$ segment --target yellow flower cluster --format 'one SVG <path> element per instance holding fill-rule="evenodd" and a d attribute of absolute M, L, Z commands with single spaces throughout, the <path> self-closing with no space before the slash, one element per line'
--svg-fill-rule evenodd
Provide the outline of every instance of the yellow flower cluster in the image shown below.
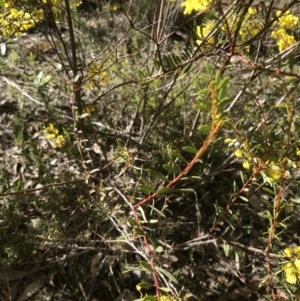
<path fill-rule="evenodd" d="M 196 40 L 196 43 L 199 45 L 203 40 L 206 43 L 210 45 L 213 45 L 215 41 L 214 37 L 211 33 L 214 27 L 214 23 L 213 21 L 209 21 L 203 26 L 197 26 L 196 30 L 197 32 L 198 40 Z"/>
<path fill-rule="evenodd" d="M 87 75 L 87 80 L 85 84 L 84 83 L 84 87 L 88 89 L 89 88 L 97 87 L 99 83 L 103 83 L 106 84 L 110 82 L 110 78 L 107 72 L 106 71 L 102 71 L 102 65 L 98 63 L 94 63 L 89 66 L 89 67 Z"/>
<path fill-rule="evenodd" d="M 89 114 L 89 115 L 95 111 L 95 110 L 94 106 L 90 105 L 88 105 L 83 108 L 83 113 L 85 113 Z"/>
<path fill-rule="evenodd" d="M 210 4 L 211 1 L 207 0 L 185 0 L 182 4 L 182 5 L 185 9 L 184 10 L 184 14 L 191 14 L 193 10 L 197 11 L 197 12 L 205 10 Z"/>
<path fill-rule="evenodd" d="M 4 36 L 16 36 L 23 32 L 28 30 L 34 27 L 37 22 L 44 20 L 44 12 L 41 6 L 41 3 L 46 4 L 50 3 L 51 5 L 52 12 L 55 18 L 57 18 L 59 14 L 59 4 L 61 7 L 61 2 L 58 0 L 42 0 L 41 2 L 37 0 L 24 0 L 22 3 L 22 7 L 17 7 L 17 1 L 13 0 L 5 0 L 4 3 L 4 7 L 10 10 L 0 13 L 0 34 Z M 72 6 L 79 6 L 82 2 L 82 0 L 74 0 L 70 2 Z M 26 10 L 22 9 L 26 6 Z"/>
<path fill-rule="evenodd" d="M 20 10 L 13 8 L 11 8 L 8 14 L 0 14 L 0 22 L 1 34 L 4 36 L 18 35 L 22 32 L 28 30 L 36 25 L 36 22 L 40 21 L 44 18 L 43 11 L 44 10 L 40 9 L 34 8 L 31 13 L 25 12 L 25 11 L 20 9 Z"/>
<path fill-rule="evenodd" d="M 283 171 L 283 166 L 284 166 L 283 162 L 266 161 L 263 168 L 260 173 L 263 178 L 265 182 L 269 183 L 271 185 L 277 182 L 281 179 Z M 257 158 L 251 151 L 248 143 L 244 142 L 241 148 L 236 149 L 234 153 L 237 158 L 242 158 L 243 162 L 242 164 L 244 168 L 248 170 L 251 168 L 254 172 L 260 164 L 262 159 Z M 229 145 L 227 146 L 232 146 L 236 147 L 241 144 L 235 139 L 228 138 L 224 141 Z M 290 172 L 285 170 L 283 177 L 287 179 L 291 178 Z"/>
<path fill-rule="evenodd" d="M 262 28 L 262 24 L 261 23 L 257 17 L 257 13 L 256 9 L 250 7 L 248 10 L 247 14 L 246 14 L 241 27 L 239 31 L 239 34 L 241 38 L 242 42 L 244 42 L 256 35 L 260 32 Z"/>
<path fill-rule="evenodd" d="M 62 147 L 65 140 L 64 136 L 59 134 L 59 130 L 56 128 L 55 127 L 53 123 L 50 123 L 47 127 L 43 127 L 43 131 L 46 135 L 46 137 L 45 137 L 50 144 L 51 144 L 53 148 L 60 148 Z"/>
<path fill-rule="evenodd" d="M 291 260 L 283 265 L 283 270 L 285 274 L 285 279 L 287 283 L 292 284 L 296 284 L 297 281 L 300 281 L 300 248 L 299 246 L 295 248 L 293 248 L 289 247 L 284 250 L 285 255 L 289 258 Z"/>
<path fill-rule="evenodd" d="M 277 16 L 280 16 L 277 22 L 273 25 L 277 28 L 272 31 L 271 36 L 273 39 L 277 40 L 277 44 L 280 52 L 296 43 L 295 37 L 291 35 L 286 31 L 294 29 L 299 22 L 299 18 L 290 13 L 292 12 L 288 11 L 281 16 L 282 12 L 277 12 Z M 252 38 L 260 32 L 264 25 L 257 16 L 257 10 L 250 7 L 244 18 L 238 34 L 238 40 L 243 43 Z M 184 8 L 184 14 L 190 14 L 194 11 L 200 12 L 204 10 L 209 6 L 211 1 L 207 0 L 186 0 L 181 4 Z M 208 37 L 214 26 L 214 22 L 209 22 L 202 26 L 197 26 L 196 31 L 199 38 L 195 43 L 200 44 L 204 39 L 207 44 L 214 44 L 214 36 Z M 227 22 L 232 32 L 234 32 L 239 20 L 237 15 L 234 13 L 228 17 Z M 227 27 L 223 25 L 221 30 L 226 31 Z M 246 50 L 247 52 L 249 49 L 249 45 Z"/>
<path fill-rule="evenodd" d="M 296 43 L 295 37 L 287 33 L 287 30 L 294 29 L 295 27 L 298 23 L 299 22 L 299 18 L 293 15 L 292 15 L 290 11 L 287 11 L 286 13 L 279 18 L 277 24 L 276 22 L 277 28 L 277 29 L 272 31 L 271 36 L 273 39 L 277 40 L 277 44 L 280 52 L 291 46 Z M 278 12 L 277 14 L 278 16 L 282 13 Z"/>

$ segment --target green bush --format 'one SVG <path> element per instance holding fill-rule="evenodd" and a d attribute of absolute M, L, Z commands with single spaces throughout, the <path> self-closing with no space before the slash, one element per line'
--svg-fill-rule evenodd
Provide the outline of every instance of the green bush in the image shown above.
<path fill-rule="evenodd" d="M 2 2 L 1 20 L 2 50 L 1 65 L 2 91 L 0 137 L 2 145 L 0 182 L 1 262 L 5 271 L 19 271 L 20 277 L 7 273 L 5 284 L 1 284 L 4 298 L 24 300 L 28 291 L 38 299 L 82 300 L 101 299 L 113 300 L 129 295 L 145 300 L 213 300 L 221 297 L 284 299 L 297 297 L 298 269 L 298 183 L 299 179 L 298 94 L 299 71 L 297 59 L 298 9 L 297 1 L 274 6 L 272 1 L 256 4 L 213 1 L 164 1 L 159 5 L 145 1 L 134 3 L 110 2 L 101 9 L 96 5 L 93 10 L 77 1 L 42 1 Z M 35 282 L 32 278 L 32 269 L 48 281 Z M 191 17 L 179 26 L 175 24 L 181 13 Z M 20 279 L 20 288 L 15 292 L 11 289 L 15 280 Z M 178 41 L 175 36 L 189 36 L 189 43 Z M 201 23 L 193 22 L 201 15 Z"/>

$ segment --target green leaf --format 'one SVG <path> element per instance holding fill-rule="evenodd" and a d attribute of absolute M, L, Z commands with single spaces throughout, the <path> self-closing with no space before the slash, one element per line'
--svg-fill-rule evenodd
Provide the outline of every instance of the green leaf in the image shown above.
<path fill-rule="evenodd" d="M 139 283 L 139 287 L 142 288 L 147 289 L 153 287 L 153 284 L 152 284 L 145 282 L 141 282 L 143 283 Z"/>
<path fill-rule="evenodd" d="M 207 75 L 199 75 L 198 77 L 199 83 L 200 85 L 199 84 L 199 88 L 201 84 L 201 87 L 203 87 L 203 83 L 207 83 L 208 82 L 208 78 Z"/>
<path fill-rule="evenodd" d="M 141 185 L 139 188 L 146 194 L 155 193 L 155 189 L 153 188 L 149 185 L 144 184 L 146 185 Z"/>
<path fill-rule="evenodd" d="M 199 104 L 197 104 L 194 106 L 196 110 L 200 110 L 205 111 L 207 112 L 211 110 L 208 106 L 198 103 Z"/>
<path fill-rule="evenodd" d="M 221 107 L 223 107 L 231 101 L 231 98 L 227 97 L 224 98 L 220 100 L 219 101 L 218 103 L 219 107 L 223 108 Z"/>
<path fill-rule="evenodd" d="M 171 273 L 164 269 L 160 267 L 156 267 L 156 269 L 162 273 L 167 277 L 168 277 L 169 280 L 177 284 L 178 284 L 178 281 L 176 279 Z"/>
<path fill-rule="evenodd" d="M 219 90 L 223 88 L 224 87 L 226 89 L 228 85 L 229 81 L 229 78 L 227 77 L 225 77 L 219 84 L 217 87 L 217 90 Z"/>
<path fill-rule="evenodd" d="M 181 154 L 176 151 L 171 151 L 171 153 L 170 153 L 172 157 L 173 157 L 177 158 L 186 163 L 188 163 L 188 162 Z"/>
<path fill-rule="evenodd" d="M 293 73 L 293 69 L 295 64 L 295 52 L 293 52 L 289 54 L 288 57 L 288 65 L 291 73 L 292 71 Z"/>
<path fill-rule="evenodd" d="M 158 214 L 163 217 L 166 217 L 163 212 L 160 211 L 155 207 L 151 205 L 148 206 Z"/>
<path fill-rule="evenodd" d="M 129 218 L 128 221 L 131 225 L 135 227 L 139 227 L 139 225 L 135 219 L 133 218 Z"/>
<path fill-rule="evenodd" d="M 217 70 L 215 77 L 215 84 L 217 87 L 220 83 L 221 77 L 222 75 L 220 70 Z"/>
<path fill-rule="evenodd" d="M 145 301 L 157 301 L 157 298 L 153 296 L 144 296 L 143 299 Z"/>
<path fill-rule="evenodd" d="M 158 172 L 154 171 L 150 169 L 146 169 L 147 173 L 156 178 L 164 181 L 169 181 L 164 175 Z"/>
<path fill-rule="evenodd" d="M 188 146 L 184 146 L 182 150 L 189 153 L 195 154 L 199 151 L 194 148 L 189 146 Z"/>
<path fill-rule="evenodd" d="M 132 266 L 125 266 L 125 270 L 122 272 L 123 274 L 133 271 L 140 271 L 144 272 L 145 270 L 144 268 Z"/>
<path fill-rule="evenodd" d="M 206 72 L 210 77 L 212 73 L 212 72 L 211 68 L 208 62 L 205 66 Z"/>
<path fill-rule="evenodd" d="M 164 292 L 168 293 L 171 292 L 170 288 L 164 287 L 160 287 L 159 289 Z"/>
<path fill-rule="evenodd" d="M 204 94 L 208 94 L 209 90 L 208 88 L 205 88 L 199 91 L 198 92 L 198 96 L 200 96 Z"/>
<path fill-rule="evenodd" d="M 152 267 L 151 266 L 148 262 L 144 261 L 140 261 L 140 265 L 148 271 L 152 273 L 153 271 Z"/>
<path fill-rule="evenodd" d="M 170 190 L 170 189 L 166 187 L 161 188 L 158 192 L 158 194 L 164 194 L 171 191 Z"/>
<path fill-rule="evenodd" d="M 164 164 L 163 167 L 166 171 L 173 173 L 178 174 L 181 172 L 177 167 L 167 164 Z"/>
<path fill-rule="evenodd" d="M 198 131 L 199 129 L 200 133 L 205 134 L 209 134 L 211 130 L 211 127 L 208 125 L 201 125 L 200 127 L 199 125 Z"/>
<path fill-rule="evenodd" d="M 246 202 L 250 202 L 249 201 L 246 197 L 242 196 L 239 196 L 239 198 Z"/>
<path fill-rule="evenodd" d="M 147 221 L 144 210 L 143 210 L 141 206 L 139 207 L 138 208 L 139 212 L 140 211 L 144 222 L 148 222 Z"/>
<path fill-rule="evenodd" d="M 226 96 L 227 91 L 226 87 L 224 87 L 219 90 L 218 99 L 219 102 L 223 101 L 223 100 Z"/>
<path fill-rule="evenodd" d="M 271 220 L 273 220 L 273 216 L 269 213 L 267 214 L 261 215 L 265 218 Z"/>
<path fill-rule="evenodd" d="M 298 204 L 300 204 L 300 198 L 298 197 L 299 198 L 290 199 L 291 202 Z"/>
<path fill-rule="evenodd" d="M 160 253 L 164 251 L 163 247 L 162 246 L 158 246 L 155 250 L 156 252 Z"/>

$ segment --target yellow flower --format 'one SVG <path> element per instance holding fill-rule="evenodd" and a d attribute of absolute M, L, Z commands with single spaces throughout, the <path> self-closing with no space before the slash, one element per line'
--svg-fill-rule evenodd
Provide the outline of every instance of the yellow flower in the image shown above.
<path fill-rule="evenodd" d="M 284 15 L 279 18 L 278 22 L 276 22 L 278 29 L 272 31 L 271 36 L 273 39 L 277 39 L 277 44 L 280 52 L 291 46 L 296 43 L 295 39 L 292 35 L 288 34 L 286 30 L 295 28 L 299 21 L 299 18 L 291 14 L 288 10 Z M 278 16 L 282 13 L 280 12 L 281 11 L 277 12 L 277 16 Z"/>
<path fill-rule="evenodd" d="M 211 32 L 213 28 L 214 24 L 214 22 L 212 21 L 209 22 L 204 25 L 206 26 L 197 26 L 196 31 L 197 31 L 197 35 L 199 38 L 200 39 L 196 40 L 196 43 L 199 44 L 204 40 L 206 43 L 210 44 L 214 44 L 214 36 L 210 36 L 208 39 L 208 36 Z"/>
<path fill-rule="evenodd" d="M 296 282 L 300 280 L 300 248 L 299 246 L 295 248 L 293 248 L 289 247 L 284 250 L 285 255 L 290 258 L 290 262 L 285 263 L 283 266 L 283 270 L 285 274 L 285 279 L 287 283 L 292 284 L 296 284 Z"/>
<path fill-rule="evenodd" d="M 286 34 L 287 35 L 280 39 L 279 39 L 277 43 L 280 53 L 281 52 L 291 46 L 295 44 L 296 42 L 295 38 L 293 36 Z"/>
<path fill-rule="evenodd" d="M 257 14 L 257 10 L 254 8 L 250 7 L 248 10 L 248 14 L 249 16 L 256 15 Z"/>
<path fill-rule="evenodd" d="M 47 141 L 51 144 L 53 148 L 60 148 L 62 147 L 64 142 L 65 142 L 65 139 L 63 135 L 59 135 L 59 130 L 56 128 L 55 127 L 53 123 L 50 123 L 46 128 L 44 125 L 43 130 L 43 132 L 48 135 L 45 136 L 45 137 Z"/>
<path fill-rule="evenodd" d="M 274 183 L 278 181 L 281 177 L 282 172 L 279 166 L 275 165 L 275 163 L 274 162 L 270 162 L 274 164 L 268 164 L 261 174 L 265 175 L 270 183 Z"/>
<path fill-rule="evenodd" d="M 243 156 L 243 152 L 239 149 L 238 148 L 235 152 L 235 156 L 238 158 L 241 158 Z"/>
<path fill-rule="evenodd" d="M 109 83 L 110 81 L 110 79 L 107 72 L 106 71 L 102 71 L 104 72 L 101 72 L 101 82 L 105 83 Z"/>
<path fill-rule="evenodd" d="M 197 13 L 198 12 L 205 10 L 210 4 L 210 1 L 208 0 L 186 0 L 181 4 L 184 8 L 185 6 L 184 13 L 185 14 L 191 14 L 194 9 Z"/>
<path fill-rule="evenodd" d="M 84 85 L 86 89 L 96 87 L 98 87 L 100 82 L 106 84 L 110 82 L 110 78 L 107 72 L 106 71 L 102 71 L 102 65 L 98 63 L 93 63 L 89 66 L 87 74 L 87 80 Z"/>
<path fill-rule="evenodd" d="M 287 283 L 292 284 L 296 284 L 297 278 L 297 271 L 294 265 L 290 262 L 285 264 L 284 263 L 283 270 L 285 274 L 285 278 Z"/>
<path fill-rule="evenodd" d="M 55 140 L 54 142 L 54 146 L 52 147 L 57 148 L 61 148 L 65 140 L 65 139 L 62 135 L 58 135 Z"/>
<path fill-rule="evenodd" d="M 286 256 L 291 258 L 293 256 L 293 252 L 294 253 L 292 248 L 289 247 L 285 249 L 284 252 Z"/>
<path fill-rule="evenodd" d="M 95 110 L 95 108 L 91 105 L 87 105 L 83 110 L 84 113 L 86 113 L 90 114 L 94 112 Z"/>
<path fill-rule="evenodd" d="M 284 15 L 279 18 L 278 22 L 280 26 L 285 28 L 288 29 L 292 29 L 298 24 L 299 18 L 291 14 L 292 13 L 288 10 Z M 277 12 L 277 16 L 281 14 L 281 12 Z"/>
<path fill-rule="evenodd" d="M 243 167 L 248 170 L 248 168 L 249 170 L 251 166 L 249 162 L 249 161 L 244 161 L 243 163 Z"/>

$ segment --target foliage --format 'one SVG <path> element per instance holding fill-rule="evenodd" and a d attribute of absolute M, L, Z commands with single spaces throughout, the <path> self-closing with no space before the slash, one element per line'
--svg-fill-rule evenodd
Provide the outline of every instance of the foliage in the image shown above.
<path fill-rule="evenodd" d="M 215 1 L 162 1 L 161 5 L 143 0 L 138 7 L 131 2 L 113 1 L 107 6 L 87 1 L 4 1 L 1 13 L 1 33 L 5 50 L 1 59 L 2 96 L 0 138 L 3 144 L 0 178 L 1 263 L 4 269 L 20 270 L 20 276 L 7 272 L 2 298 L 13 299 L 12 282 L 22 278 L 21 288 L 15 293 L 21 301 L 28 291 L 40 298 L 56 296 L 62 300 L 121 299 L 130 292 L 141 300 L 212 300 L 227 296 L 274 300 L 298 297 L 299 272 L 298 240 L 299 200 L 299 75 L 297 45 L 299 4 L 295 0 L 283 5 L 268 1 L 256 4 L 252 1 L 236 3 Z M 36 273 L 46 280 L 33 290 L 32 275 Z M 178 15 L 188 15 L 189 20 L 175 25 Z"/>

